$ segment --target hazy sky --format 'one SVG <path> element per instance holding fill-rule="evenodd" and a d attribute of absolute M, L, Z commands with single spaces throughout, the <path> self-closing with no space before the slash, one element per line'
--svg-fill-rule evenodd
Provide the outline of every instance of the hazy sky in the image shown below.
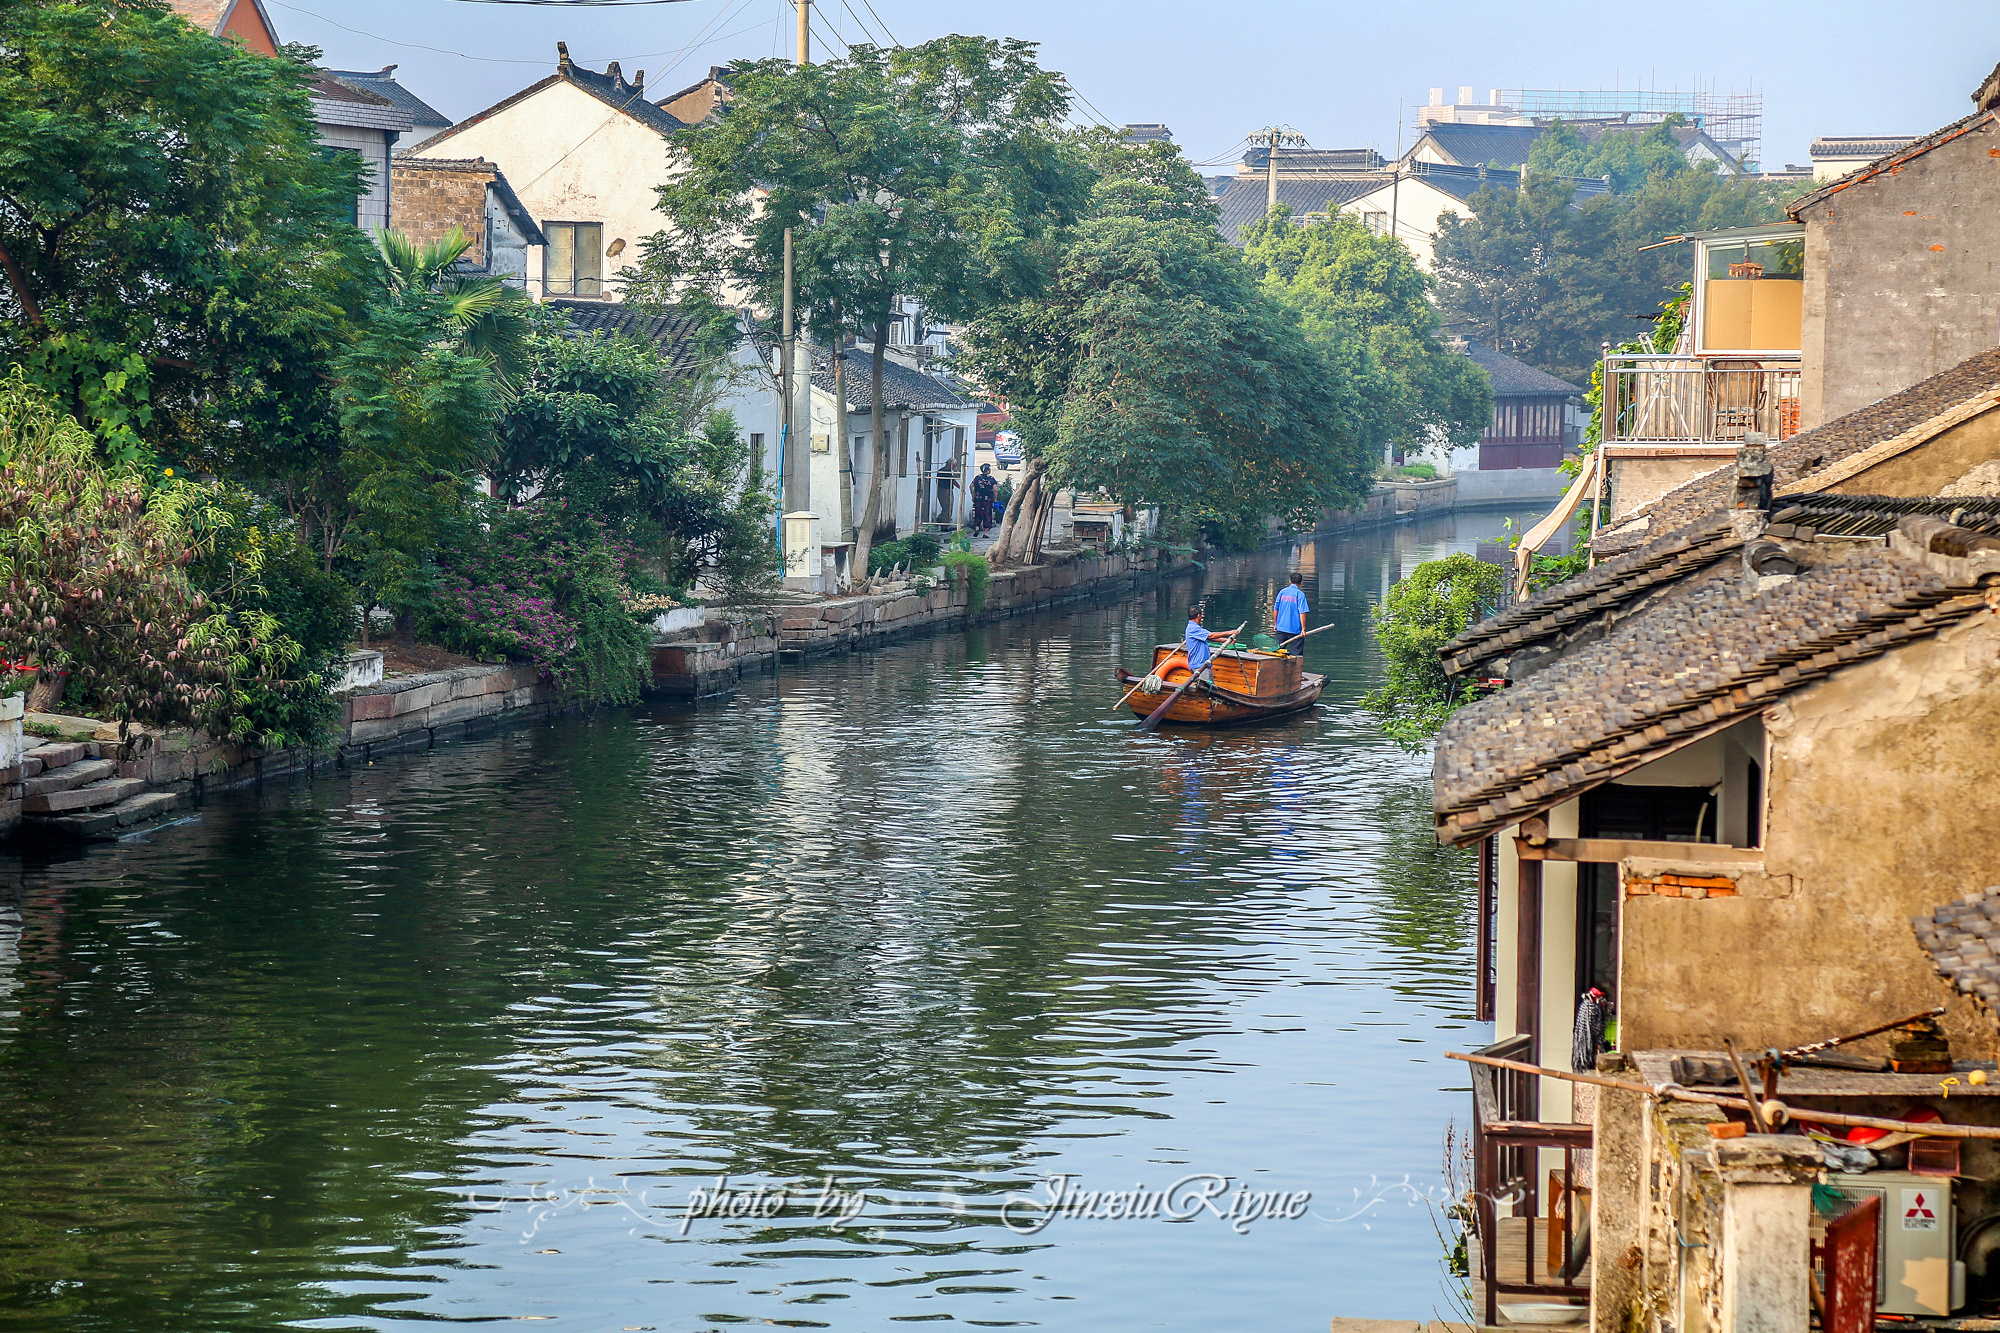
<path fill-rule="evenodd" d="M 1431 87 L 1519 88 L 1713 87 L 1765 95 L 1765 163 L 1806 162 L 1806 146 L 1818 134 L 1925 133 L 1970 112 L 1969 93 L 2000 59 L 2000 4 L 1992 0 L 1929 0 L 1923 3 L 1684 0 L 1644 6 L 1576 0 L 1457 3 L 1452 0 L 1190 3 L 1185 0 L 1013 0 L 1005 5 L 958 0 L 815 0 L 815 26 L 833 40 L 887 33 L 904 44 L 955 31 L 1038 40 L 1045 65 L 1066 73 L 1082 99 L 1079 116 L 1111 122 L 1166 122 L 1191 159 L 1229 158 L 1247 131 L 1289 123 L 1318 147 L 1395 147 L 1398 101 L 1421 105 Z M 696 81 L 712 63 L 791 53 L 794 11 L 790 0 L 700 0 L 599 8 L 430 0 L 264 0 L 282 39 L 320 45 L 333 68 L 401 67 L 397 78 L 449 116 L 463 118 L 547 74 L 560 38 L 578 60 L 597 68 L 616 58 L 663 94 Z"/>

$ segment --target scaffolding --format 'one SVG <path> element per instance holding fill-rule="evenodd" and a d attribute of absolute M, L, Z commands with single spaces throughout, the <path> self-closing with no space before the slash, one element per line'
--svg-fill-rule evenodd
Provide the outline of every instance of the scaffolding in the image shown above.
<path fill-rule="evenodd" d="M 1602 121 L 1615 120 L 1638 126 L 1652 126 L 1676 113 L 1699 128 L 1748 170 L 1761 161 L 1762 93 L 1721 93 L 1712 88 L 1689 90 L 1516 90 L 1500 94 L 1505 103 L 1522 115 L 1539 120 L 1553 119 Z"/>

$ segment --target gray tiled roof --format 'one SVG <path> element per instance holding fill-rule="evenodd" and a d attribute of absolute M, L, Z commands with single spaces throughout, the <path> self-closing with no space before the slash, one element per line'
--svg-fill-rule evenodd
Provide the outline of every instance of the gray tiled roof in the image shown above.
<path fill-rule="evenodd" d="M 2000 348 L 1975 355 L 1951 369 L 1857 411 L 1769 447 L 1775 488 L 1795 483 L 1832 464 L 1916 428 L 1980 394 L 2000 389 Z M 1656 533 L 1679 527 L 1728 503 L 1733 486 L 1733 464 L 1725 464 L 1684 483 L 1629 514 L 1593 543 L 1593 551 L 1601 556 L 1632 548 Z M 1647 526 L 1635 531 L 1619 531 L 1644 519 Z"/>
<path fill-rule="evenodd" d="M 450 125 L 452 121 L 402 85 L 392 76 L 398 66 L 390 65 L 376 71 L 330 71 L 342 78 L 386 98 L 392 103 L 411 113 L 413 131 L 427 136 Z"/>
<path fill-rule="evenodd" d="M 1278 201 L 1289 208 L 1294 218 L 1337 211 L 1342 204 L 1389 183 L 1386 175 L 1345 178 L 1279 178 L 1277 185 Z M 1239 177 L 1231 179 L 1218 198 L 1222 234 L 1230 244 L 1242 244 L 1241 230 L 1266 216 L 1269 191 L 1267 182 L 1262 178 Z"/>
<path fill-rule="evenodd" d="M 1956 901 L 1936 908 L 1930 916 L 1914 918 L 1911 925 L 1919 943 L 1931 957 L 1940 975 L 1958 991 L 1984 1001 L 1989 1019 L 2000 1014 L 2000 957 L 1996 957 L 1994 938 L 2000 934 L 2000 885 L 1968 893 Z"/>
<path fill-rule="evenodd" d="M 474 114 L 412 147 L 411 152 L 418 152 L 449 139 L 459 133 L 559 83 L 567 83 L 664 135 L 671 135 L 685 128 L 684 122 L 647 100 L 641 86 L 624 80 L 614 63 L 606 73 L 597 73 L 576 65 L 569 59 L 565 44 L 559 43 L 560 56 L 557 72 Z"/>
<path fill-rule="evenodd" d="M 1453 164 L 1472 166 L 1488 164 L 1509 168 L 1524 167 L 1533 143 L 1549 131 L 1545 127 L 1441 123 L 1425 126 L 1425 134 Z"/>
<path fill-rule="evenodd" d="M 664 313 L 646 312 L 620 302 L 556 299 L 546 302 L 550 307 L 560 311 L 579 333 L 601 332 L 638 338 L 658 346 L 670 376 L 679 377 L 696 372 L 702 362 L 700 334 L 706 326 L 704 320 L 684 307 L 668 307 Z"/>
<path fill-rule="evenodd" d="M 1585 390 L 1529 365 L 1475 340 L 1466 339 L 1465 353 L 1476 363 L 1487 371 L 1496 397 L 1546 396 L 1554 395 L 1581 396 Z"/>
<path fill-rule="evenodd" d="M 1405 165 L 1405 179 L 1417 178 L 1461 202 L 1467 202 L 1489 185 L 1497 191 L 1519 189 L 1521 182 L 1521 172 L 1511 169 L 1442 164 L 1412 161 Z M 1609 192 L 1603 180 L 1587 178 L 1559 178 L 1569 181 L 1575 192 L 1574 197 L 1579 199 Z"/>
<path fill-rule="evenodd" d="M 1984 608 L 1978 577 L 2000 563 L 1932 557 L 1898 533 L 1895 547 L 1790 543 L 1802 572 L 1785 580 L 1759 580 L 1745 574 L 1740 561 L 1717 561 L 1570 650 L 1555 664 L 1453 714 L 1439 737 L 1434 765 L 1434 813 L 1441 839 L 1458 844 L 1491 833 L 1759 711 L 1791 690 L 1943 628 Z"/>
<path fill-rule="evenodd" d="M 967 410 L 976 408 L 979 402 L 945 381 L 898 364 L 893 358 L 885 358 L 883 366 L 884 407 L 896 410 Z M 872 352 L 859 348 L 845 351 L 845 394 L 849 412 L 872 411 Z M 831 395 L 835 389 L 831 357 L 822 352 L 816 359 L 812 374 L 812 385 Z"/>

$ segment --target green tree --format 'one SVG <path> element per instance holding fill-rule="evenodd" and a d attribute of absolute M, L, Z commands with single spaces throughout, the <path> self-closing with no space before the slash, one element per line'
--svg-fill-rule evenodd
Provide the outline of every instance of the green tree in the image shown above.
<path fill-rule="evenodd" d="M 1260 289 L 1238 252 L 1220 239 L 1208 191 L 1170 144 L 1128 146 L 1102 135 L 1084 137 L 1076 150 L 1099 174 L 1088 217 L 1068 233 L 1045 293 L 989 311 L 970 331 L 968 355 L 979 380 L 1008 401 L 1030 460 L 1025 481 L 1012 496 L 995 550 L 998 564 L 1033 558 L 1056 488 L 1102 489 L 1126 504 L 1160 506 L 1172 522 L 1204 524 L 1216 535 L 1262 530 L 1264 515 L 1306 517 L 1324 506 L 1353 503 L 1365 491 L 1374 460 L 1351 426 L 1356 396 L 1331 359 L 1308 339 L 1295 312 Z"/>
<path fill-rule="evenodd" d="M 900 298 L 915 297 L 938 320 L 966 319 L 1004 295 L 1032 288 L 1044 274 L 1048 236 L 1080 206 L 1087 178 L 1057 141 L 1069 97 L 1060 77 L 1037 66 L 1032 43 L 951 35 L 909 49 L 853 45 L 841 60 L 803 66 L 775 59 L 737 67 L 725 112 L 676 136 L 674 149 L 688 169 L 659 191 L 669 227 L 646 241 L 637 290 L 659 296 L 689 288 L 716 296 L 733 286 L 776 308 L 786 228 L 795 234 L 797 293 L 816 331 L 835 338 L 853 332 L 873 346 L 871 483 L 856 537 L 856 567 L 864 568 L 882 506 L 889 459 L 882 376 L 889 331 Z"/>
<path fill-rule="evenodd" d="M 311 368 L 353 295 L 349 279 L 365 242 L 347 218 L 358 183 L 358 160 L 321 151 L 305 86 L 311 51 L 266 58 L 200 32 L 155 0 L 63 0 L 0 6 L 0 352 L 92 431 L 110 458 L 183 457 L 258 428 L 300 426 L 303 402 L 325 401 Z"/>
<path fill-rule="evenodd" d="M 1434 249 L 1439 306 L 1448 325 L 1573 383 L 1586 382 L 1605 342 L 1622 343 L 1631 337 L 1635 318 L 1652 318 L 1663 295 L 1687 278 L 1688 254 L 1678 247 L 1642 249 L 1666 237 L 1693 231 L 1754 225 L 1782 218 L 1781 194 L 1763 182 L 1718 174 L 1707 163 L 1695 165 L 1657 169 L 1629 194 L 1608 194 L 1577 200 L 1572 183 L 1531 169 L 1518 190 L 1484 189 L 1470 201 L 1471 217 L 1448 214 L 1440 219 Z"/>
<path fill-rule="evenodd" d="M 1467 552 L 1419 564 L 1409 577 L 1394 586 L 1377 613 L 1374 633 L 1385 659 L 1385 683 L 1362 698 L 1387 735 L 1407 749 L 1418 750 L 1429 744 L 1452 711 L 1478 697 L 1478 688 L 1454 684 L 1444 672 L 1439 652 L 1445 644 L 1490 613 L 1508 578 L 1504 567 L 1483 562 Z"/>
<path fill-rule="evenodd" d="M 1435 442 L 1447 449 L 1477 441 L 1491 417 L 1491 381 L 1477 365 L 1439 342 L 1439 317 L 1430 298 L 1431 283 L 1401 240 L 1373 233 L 1351 214 L 1339 213 L 1314 226 L 1295 227 L 1283 206 L 1245 230 L 1244 259 L 1266 291 L 1300 312 L 1305 335 L 1338 364 L 1358 395 L 1357 435 L 1372 454 L 1420 450 Z"/>
<path fill-rule="evenodd" d="M 339 450 L 312 458 L 281 482 L 287 506 L 329 570 L 342 561 L 369 600 L 395 609 L 400 636 L 409 641 L 416 611 L 430 594 L 431 553 L 459 519 L 471 494 L 472 473 L 495 455 L 495 427 L 522 366 L 527 328 L 524 296 L 495 278 L 473 278 L 453 273 L 452 266 L 469 242 L 457 229 L 440 241 L 417 247 L 396 233 L 381 233 L 370 272 L 372 296 L 350 341 L 332 361 L 333 397 L 340 427 Z"/>
<path fill-rule="evenodd" d="M 1640 188 L 1651 177 L 1676 175 L 1690 166 L 1684 150 L 1672 133 L 1686 122 L 1677 112 L 1651 128 L 1608 129 L 1587 142 L 1574 127 L 1558 121 L 1531 146 L 1527 163 L 1528 170 L 1575 179 L 1607 179 L 1614 193 L 1628 194 Z"/>

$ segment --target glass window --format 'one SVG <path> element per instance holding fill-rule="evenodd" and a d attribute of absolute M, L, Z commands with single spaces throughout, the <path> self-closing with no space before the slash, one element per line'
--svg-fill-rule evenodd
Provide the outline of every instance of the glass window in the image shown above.
<path fill-rule="evenodd" d="M 573 295 L 602 295 L 602 223 L 550 223 L 543 227 L 548 241 L 545 262 L 545 293 L 550 296 Z"/>
<path fill-rule="evenodd" d="M 1803 281 L 1803 239 L 1766 238 L 1731 242 L 1710 241 L 1706 245 L 1708 268 L 1707 277 L 1711 280 L 1738 280 L 1779 279 Z"/>

